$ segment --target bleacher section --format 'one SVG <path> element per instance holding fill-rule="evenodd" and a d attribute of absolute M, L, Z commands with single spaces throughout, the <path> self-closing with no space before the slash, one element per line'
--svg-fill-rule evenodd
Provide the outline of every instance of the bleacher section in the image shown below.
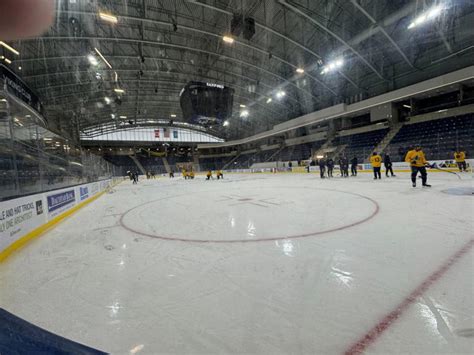
<path fill-rule="evenodd" d="M 337 136 L 333 141 L 333 146 L 347 145 L 343 152 L 350 158 L 357 157 L 361 162 L 368 157 L 372 151 L 377 145 L 385 136 L 389 130 L 388 128 L 384 128 L 373 131 L 344 136 Z"/>
<path fill-rule="evenodd" d="M 385 150 L 391 154 L 393 158 L 403 160 L 408 148 L 416 144 L 420 144 L 429 160 L 437 160 L 452 159 L 454 150 L 459 149 L 466 151 L 467 157 L 473 157 L 474 153 L 474 114 L 440 119 L 411 124 L 405 124 L 393 139 Z"/>

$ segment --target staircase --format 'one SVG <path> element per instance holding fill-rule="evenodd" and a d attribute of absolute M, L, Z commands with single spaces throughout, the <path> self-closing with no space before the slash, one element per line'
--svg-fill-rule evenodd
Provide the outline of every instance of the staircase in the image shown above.
<path fill-rule="evenodd" d="M 400 130 L 403 126 L 404 124 L 403 122 L 401 123 L 397 123 L 392 126 L 386 135 L 378 144 L 367 158 L 367 162 L 374 152 L 376 152 L 380 154 L 384 151 L 391 141 Z"/>
<path fill-rule="evenodd" d="M 234 157 L 222 167 L 222 170 L 225 170 L 239 158 L 241 154 L 239 153 Z"/>
<path fill-rule="evenodd" d="M 143 175 L 146 175 L 146 171 L 143 166 L 134 155 L 129 155 L 129 156 L 134 162 L 139 169 Z"/>
<path fill-rule="evenodd" d="M 162 157 L 162 159 L 165 169 L 168 174 L 171 173 L 171 168 L 168 161 L 166 157 Z"/>
<path fill-rule="evenodd" d="M 265 162 L 269 162 L 273 160 L 272 159 L 280 153 L 285 147 L 286 146 L 282 146 L 274 152 L 270 157 L 265 160 Z"/>

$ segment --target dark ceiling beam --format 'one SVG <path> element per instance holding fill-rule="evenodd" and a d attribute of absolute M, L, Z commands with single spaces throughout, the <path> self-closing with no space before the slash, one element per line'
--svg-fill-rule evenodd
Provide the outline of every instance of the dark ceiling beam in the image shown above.
<path fill-rule="evenodd" d="M 370 20 L 382 33 L 389 41 L 396 50 L 405 61 L 412 69 L 416 69 L 414 66 L 405 54 L 394 40 L 381 25 L 380 26 L 376 19 L 369 14 L 358 2 L 358 0 L 351 0 L 352 4 Z"/>
<path fill-rule="evenodd" d="M 266 50 L 249 44 L 238 40 L 239 39 L 234 39 L 234 43 L 256 51 L 263 54 L 267 57 L 271 54 L 273 58 L 289 66 L 295 71 L 299 66 L 295 65 L 281 57 Z M 123 19 L 129 21 L 136 21 L 142 24 L 146 23 L 163 26 L 170 27 L 173 25 L 168 22 L 149 19 L 115 14 L 119 19 Z M 219 34 L 187 26 L 180 24 L 178 29 L 182 30 L 189 31 L 214 37 L 221 39 L 224 34 Z M 308 73 L 304 74 L 309 77 L 317 83 L 333 93 L 334 95 L 338 95 L 322 81 L 316 77 Z M 69 13 L 77 14 L 87 16 L 97 17 L 97 13 L 92 12 L 74 11 L 69 11 Z M 288 38 L 283 35 L 280 35 L 286 39 Z M 319 58 L 321 56 L 316 56 Z"/>
<path fill-rule="evenodd" d="M 278 0 L 279 3 L 310 22 L 329 34 L 346 47 L 350 50 L 376 74 L 381 80 L 387 80 L 383 76 L 369 61 L 364 58 L 360 52 L 359 52 L 352 46 L 338 35 L 321 23 L 307 14 L 307 13 L 292 5 L 288 3 L 284 0 Z"/>
<path fill-rule="evenodd" d="M 185 51 L 189 51 L 201 53 L 238 63 L 242 65 L 250 67 L 274 77 L 302 92 L 316 99 L 319 98 L 309 91 L 300 88 L 294 83 L 278 74 L 254 64 L 239 59 L 203 49 L 169 43 L 159 42 L 158 41 L 142 40 L 130 38 L 98 37 L 88 36 L 69 37 L 61 36 L 48 36 L 44 37 L 40 37 L 37 39 L 46 40 L 68 41 L 79 40 L 91 41 L 95 40 L 100 41 L 130 43 L 136 44 L 139 43 L 152 46 L 173 48 Z M 336 95 L 335 92 L 331 91 Z"/>

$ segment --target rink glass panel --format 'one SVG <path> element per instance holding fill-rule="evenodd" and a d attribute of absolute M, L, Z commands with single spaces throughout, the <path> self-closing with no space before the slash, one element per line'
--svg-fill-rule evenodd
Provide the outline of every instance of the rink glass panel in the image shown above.
<path fill-rule="evenodd" d="M 101 158 L 85 151 L 68 140 L 46 129 L 30 115 L 20 107 L 10 107 L 9 110 L 3 110 L 0 119 L 0 200 L 37 193 L 110 178 L 116 174 L 114 166 Z"/>

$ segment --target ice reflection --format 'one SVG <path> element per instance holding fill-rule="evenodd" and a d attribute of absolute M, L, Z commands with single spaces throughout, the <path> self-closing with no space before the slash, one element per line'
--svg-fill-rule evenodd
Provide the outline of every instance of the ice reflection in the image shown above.
<path fill-rule="evenodd" d="M 285 255 L 288 256 L 292 257 L 296 254 L 295 249 L 295 242 L 290 240 L 285 240 L 281 241 L 277 241 L 275 242 L 278 248 L 280 248 Z"/>
<path fill-rule="evenodd" d="M 115 317 L 118 313 L 121 308 L 122 308 L 119 303 L 120 302 L 116 301 L 112 304 L 113 305 L 106 307 L 110 309 L 110 315 L 111 317 Z"/>
<path fill-rule="evenodd" d="M 251 220 L 250 222 L 249 220 L 247 228 L 247 233 L 248 237 L 255 237 L 256 235 L 256 228 Z"/>

